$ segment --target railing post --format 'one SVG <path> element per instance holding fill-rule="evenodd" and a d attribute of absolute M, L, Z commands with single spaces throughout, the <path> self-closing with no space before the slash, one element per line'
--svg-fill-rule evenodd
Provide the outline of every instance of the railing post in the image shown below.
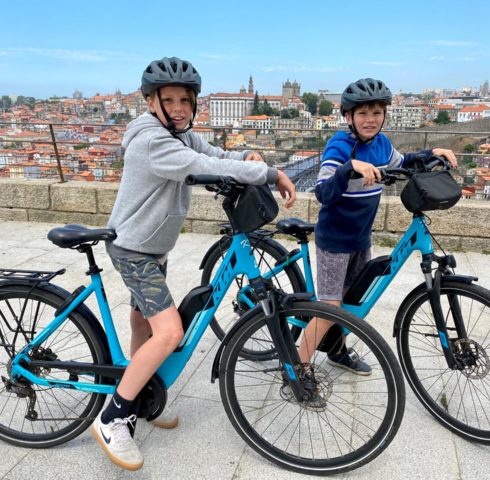
<path fill-rule="evenodd" d="M 428 132 L 426 131 L 424 135 L 424 148 L 423 148 L 424 150 L 427 149 L 428 136 Z"/>
<path fill-rule="evenodd" d="M 52 124 L 49 124 L 49 127 L 55 154 L 57 163 L 58 170 L 60 177 L 61 183 L 65 182 L 62 169 L 58 150 L 54 132 Z"/>

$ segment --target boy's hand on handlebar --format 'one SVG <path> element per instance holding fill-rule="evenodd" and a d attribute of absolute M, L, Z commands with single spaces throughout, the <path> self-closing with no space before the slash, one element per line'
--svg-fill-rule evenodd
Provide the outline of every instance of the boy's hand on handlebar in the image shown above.
<path fill-rule="evenodd" d="M 446 158 L 449 162 L 452 168 L 457 168 L 458 164 L 457 159 L 454 153 L 451 149 L 435 148 L 433 149 L 432 150 L 432 154 L 436 156 L 442 156 Z"/>
<path fill-rule="evenodd" d="M 245 158 L 246 161 L 260 161 L 264 162 L 264 160 L 262 156 L 257 152 L 253 151 L 249 153 L 248 153 L 246 157 Z"/>
<path fill-rule="evenodd" d="M 287 199 L 285 205 L 286 209 L 292 207 L 296 199 L 296 190 L 294 185 L 287 175 L 282 171 L 278 171 L 278 177 L 276 182 L 276 186 L 281 195 L 282 199 Z"/>
<path fill-rule="evenodd" d="M 353 170 L 361 175 L 364 179 L 364 186 L 370 186 L 374 184 L 376 180 L 381 182 L 382 178 L 380 171 L 373 165 L 369 163 L 353 159 L 352 158 L 351 162 Z"/>

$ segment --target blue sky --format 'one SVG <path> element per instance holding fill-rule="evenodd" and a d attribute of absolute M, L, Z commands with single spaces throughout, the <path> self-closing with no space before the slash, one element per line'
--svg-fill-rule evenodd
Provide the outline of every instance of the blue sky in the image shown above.
<path fill-rule="evenodd" d="M 87 0 L 80 2 L 61 0 L 20 0 L 4 3 L 1 10 L 0 73 L 0 95 L 23 95 L 44 98 L 54 95 L 71 96 L 77 88 L 86 96 L 112 93 L 118 88 L 125 94 L 138 89 L 142 71 L 151 60 L 165 56 L 177 56 L 190 60 L 203 76 L 203 93 L 238 91 L 253 75 L 255 88 L 261 94 L 280 95 L 283 80 L 289 79 L 301 82 L 301 91 L 317 92 L 319 88 L 339 92 L 351 81 L 370 76 L 384 80 L 393 92 L 420 92 L 426 88 L 448 88 L 477 87 L 490 78 L 490 33 L 483 16 L 488 10 L 488 0 L 450 1 L 446 0 L 370 1 L 305 0 L 301 1 L 249 0 L 243 2 L 200 0 L 171 1 L 165 0 Z"/>

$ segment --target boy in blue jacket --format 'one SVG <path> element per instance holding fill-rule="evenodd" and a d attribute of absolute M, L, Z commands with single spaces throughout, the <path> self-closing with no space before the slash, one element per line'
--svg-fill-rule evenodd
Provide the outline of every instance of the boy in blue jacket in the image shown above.
<path fill-rule="evenodd" d="M 317 293 L 319 300 L 340 307 L 344 295 L 371 256 L 371 230 L 380 201 L 383 185 L 374 183 L 381 178 L 379 169 L 407 166 L 414 162 L 416 157 L 436 155 L 446 157 L 453 167 L 457 166 L 456 158 L 452 150 L 437 148 L 416 153 L 401 154 L 393 146 L 388 138 L 380 132 L 385 120 L 387 105 L 391 105 L 392 93 L 382 81 L 366 78 L 354 82 L 347 86 L 341 97 L 341 112 L 349 126 L 350 132 L 338 132 L 328 142 L 324 152 L 316 186 L 316 196 L 321 205 L 315 233 L 317 260 Z M 371 375 L 371 367 L 361 360 L 353 349 L 347 349 L 344 338 L 337 343 L 342 346 L 337 352 L 329 352 L 328 363 L 361 375 Z M 323 320 L 309 322 L 300 346 L 300 355 L 302 362 L 309 362 L 312 355 L 333 323 Z M 362 178 L 351 178 L 351 171 L 357 172 Z"/>

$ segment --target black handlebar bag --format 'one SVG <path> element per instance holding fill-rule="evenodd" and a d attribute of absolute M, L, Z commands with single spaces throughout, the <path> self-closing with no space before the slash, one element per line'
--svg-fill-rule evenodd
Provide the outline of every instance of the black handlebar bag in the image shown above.
<path fill-rule="evenodd" d="M 248 233 L 259 228 L 275 219 L 279 211 L 278 205 L 268 185 L 247 185 L 240 192 L 234 203 L 231 218 L 233 226 L 236 231 Z"/>
<path fill-rule="evenodd" d="M 449 209 L 457 203 L 461 197 L 462 192 L 461 188 L 456 182 L 448 170 L 441 171 L 421 172 L 413 175 L 406 185 L 401 193 L 400 197 L 403 204 L 407 210 L 413 213 L 419 213 L 424 211 Z"/>

